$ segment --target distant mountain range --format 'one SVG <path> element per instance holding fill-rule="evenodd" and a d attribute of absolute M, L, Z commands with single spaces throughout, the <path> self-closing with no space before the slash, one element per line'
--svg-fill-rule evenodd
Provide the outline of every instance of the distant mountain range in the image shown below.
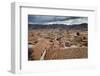
<path fill-rule="evenodd" d="M 59 28 L 67 30 L 76 30 L 87 31 L 88 29 L 88 24 L 87 23 L 84 23 L 80 24 L 76 24 L 72 25 L 60 24 L 47 24 L 43 25 L 37 24 L 28 24 L 28 30 L 37 29 L 55 29 Z"/>

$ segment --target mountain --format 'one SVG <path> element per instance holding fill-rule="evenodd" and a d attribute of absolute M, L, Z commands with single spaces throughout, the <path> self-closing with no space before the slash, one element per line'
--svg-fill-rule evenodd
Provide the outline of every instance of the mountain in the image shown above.
<path fill-rule="evenodd" d="M 87 23 L 83 23 L 81 24 L 76 24 L 72 25 L 60 24 L 46 24 L 44 25 L 40 24 L 42 25 L 38 24 L 28 24 L 28 28 L 29 30 L 38 29 L 55 29 L 59 28 L 67 30 L 76 30 L 87 31 L 88 29 L 88 24 Z"/>

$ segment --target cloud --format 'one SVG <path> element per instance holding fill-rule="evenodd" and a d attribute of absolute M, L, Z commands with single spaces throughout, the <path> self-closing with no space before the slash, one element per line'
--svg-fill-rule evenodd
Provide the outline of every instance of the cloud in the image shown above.
<path fill-rule="evenodd" d="M 48 15 L 50 16 L 45 15 L 47 16 L 41 15 L 28 15 L 28 24 L 66 24 L 71 25 L 69 24 L 74 24 L 87 23 L 88 19 L 87 21 L 87 17 L 80 17 L 66 16 L 52 16 Z"/>
<path fill-rule="evenodd" d="M 72 19 L 61 21 L 57 21 L 45 23 L 46 24 L 65 24 L 69 25 L 78 24 L 84 23 L 88 23 L 88 22 L 87 18 L 78 18 L 76 19 Z"/>

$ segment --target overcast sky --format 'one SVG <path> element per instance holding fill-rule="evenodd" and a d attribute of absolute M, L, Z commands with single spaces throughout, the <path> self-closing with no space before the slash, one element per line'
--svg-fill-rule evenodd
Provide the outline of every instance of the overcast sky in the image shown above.
<path fill-rule="evenodd" d="M 75 24 L 88 23 L 88 18 L 86 17 L 82 17 L 68 16 L 52 16 L 48 15 L 50 16 L 38 15 L 28 15 L 28 24 L 65 24 L 70 25 Z"/>

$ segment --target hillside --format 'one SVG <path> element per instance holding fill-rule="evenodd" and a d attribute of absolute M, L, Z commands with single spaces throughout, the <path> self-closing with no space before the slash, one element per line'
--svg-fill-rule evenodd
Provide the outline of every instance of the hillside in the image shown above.
<path fill-rule="evenodd" d="M 51 24 L 45 25 L 47 24 L 44 25 L 40 24 L 42 25 L 38 24 L 31 24 L 27 25 L 30 27 L 28 27 L 29 31 L 33 29 L 55 29 L 59 28 L 67 30 L 76 30 L 87 31 L 88 24 L 87 23 L 83 23 L 81 24 L 70 25 L 60 24 Z"/>

